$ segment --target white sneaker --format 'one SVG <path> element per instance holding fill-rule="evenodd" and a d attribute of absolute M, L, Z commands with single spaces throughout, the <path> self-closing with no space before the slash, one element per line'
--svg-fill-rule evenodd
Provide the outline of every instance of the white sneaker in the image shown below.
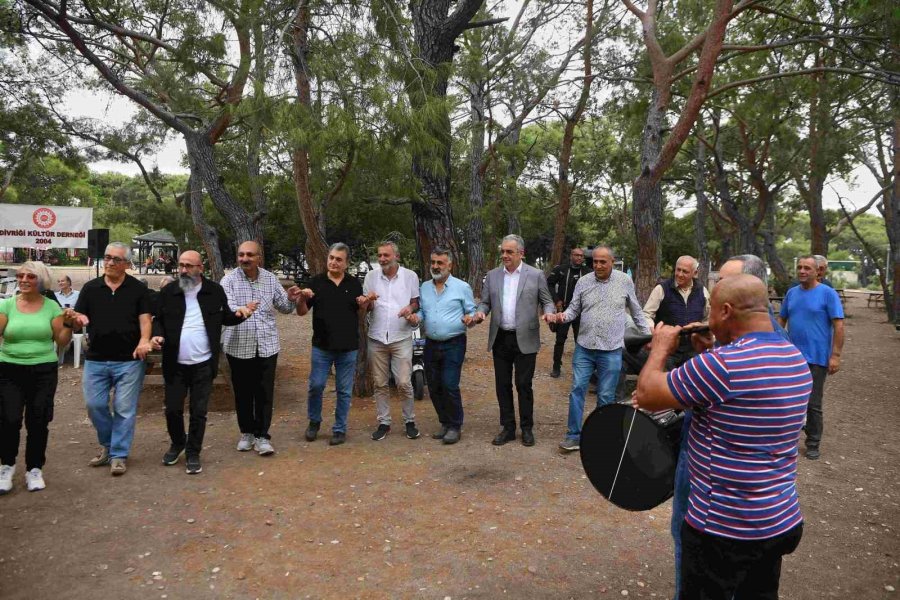
<path fill-rule="evenodd" d="M 46 485 L 43 478 L 41 469 L 37 468 L 33 468 L 25 473 L 25 475 L 27 490 L 31 492 L 42 490 L 46 487 Z"/>
<path fill-rule="evenodd" d="M 13 486 L 13 477 L 16 469 L 15 465 L 10 466 L 6 465 L 0 465 L 0 495 L 5 494 L 11 491 Z"/>
<path fill-rule="evenodd" d="M 243 433 L 237 445 L 237 450 L 242 452 L 249 451 L 254 448 L 255 442 L 255 436 L 252 434 Z"/>
<path fill-rule="evenodd" d="M 273 454 L 275 451 L 269 440 L 265 438 L 256 438 L 254 445 L 254 449 L 262 456 Z"/>

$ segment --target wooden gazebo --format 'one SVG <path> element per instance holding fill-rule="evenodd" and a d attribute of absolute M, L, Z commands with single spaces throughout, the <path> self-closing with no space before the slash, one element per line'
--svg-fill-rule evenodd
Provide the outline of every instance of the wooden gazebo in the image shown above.
<path fill-rule="evenodd" d="M 137 247 L 138 251 L 138 268 L 139 272 L 146 272 L 145 262 L 147 257 L 152 257 L 154 253 L 165 252 L 169 252 L 173 260 L 169 262 L 173 265 L 179 254 L 179 246 L 173 234 L 169 231 L 165 229 L 160 229 L 143 234 L 132 238 L 132 245 Z"/>

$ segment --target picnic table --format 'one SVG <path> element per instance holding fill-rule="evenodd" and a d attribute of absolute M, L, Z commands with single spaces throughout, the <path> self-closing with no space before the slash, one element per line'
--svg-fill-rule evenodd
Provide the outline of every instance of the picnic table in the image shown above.
<path fill-rule="evenodd" d="M 871 307 L 874 302 L 875 308 L 878 308 L 880 303 L 884 303 L 884 294 L 881 292 L 868 292 L 867 307 Z"/>

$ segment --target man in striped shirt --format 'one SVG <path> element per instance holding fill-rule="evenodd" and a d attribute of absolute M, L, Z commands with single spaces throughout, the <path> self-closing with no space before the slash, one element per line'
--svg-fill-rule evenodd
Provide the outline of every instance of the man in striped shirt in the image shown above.
<path fill-rule="evenodd" d="M 687 441 L 690 481 L 689 508 L 682 527 L 681 600 L 697 598 L 777 598 L 782 556 L 793 552 L 802 537 L 802 522 L 796 486 L 797 447 L 812 383 L 803 355 L 774 331 L 768 313 L 767 287 L 758 278 L 740 273 L 718 283 L 711 297 L 710 328 L 722 346 L 696 357 L 672 372 L 664 372 L 665 360 L 677 347 L 680 328 L 659 324 L 655 330 L 651 354 L 639 378 L 635 400 L 643 409 L 688 408 L 694 412 Z"/>

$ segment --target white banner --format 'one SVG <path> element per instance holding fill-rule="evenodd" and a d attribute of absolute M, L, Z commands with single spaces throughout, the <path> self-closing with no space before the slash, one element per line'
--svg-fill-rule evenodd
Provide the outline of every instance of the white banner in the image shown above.
<path fill-rule="evenodd" d="M 88 248 L 88 230 L 93 227 L 93 208 L 81 208 L 50 206 L 7 204 L 0 204 L 0 246 L 46 249 L 51 248 Z"/>

